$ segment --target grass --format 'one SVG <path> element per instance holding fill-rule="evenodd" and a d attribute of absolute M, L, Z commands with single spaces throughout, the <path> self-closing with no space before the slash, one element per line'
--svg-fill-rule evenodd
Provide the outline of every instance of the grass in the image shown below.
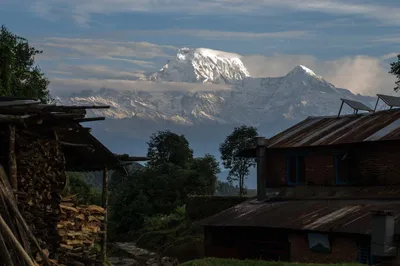
<path fill-rule="evenodd" d="M 210 258 L 203 259 L 195 260 L 183 263 L 181 266 L 308 266 L 306 265 L 315 266 L 359 266 L 361 265 L 356 263 L 338 264 L 306 264 L 283 262 L 269 262 L 265 261 L 247 260 L 222 259 Z"/>

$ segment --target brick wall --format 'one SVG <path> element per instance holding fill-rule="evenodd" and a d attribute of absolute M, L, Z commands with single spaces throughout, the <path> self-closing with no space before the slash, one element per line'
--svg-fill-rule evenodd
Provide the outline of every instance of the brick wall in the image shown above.
<path fill-rule="evenodd" d="M 400 157 L 400 151 L 398 150 L 399 144 L 396 145 L 392 143 L 383 143 L 380 145 L 376 144 L 368 146 L 364 146 L 360 148 L 357 154 L 358 158 L 358 166 L 360 174 L 360 183 L 365 184 L 374 184 L 378 185 L 389 184 L 387 185 L 393 184 L 400 185 L 400 162 L 398 158 Z"/>
<path fill-rule="evenodd" d="M 326 186 L 336 185 L 336 180 L 334 154 L 338 151 L 345 153 L 349 151 L 354 160 L 354 167 L 356 170 L 356 174 L 349 174 L 349 178 L 354 180 L 356 184 L 363 185 L 400 185 L 400 160 L 397 159 L 400 157 L 400 150 L 395 147 L 399 147 L 400 143 L 386 142 L 380 143 L 371 143 L 353 144 L 346 146 L 324 148 L 326 147 L 304 149 L 298 150 L 298 154 L 306 154 L 305 159 L 306 171 L 305 173 L 307 185 Z M 267 154 L 267 168 L 266 179 L 267 187 L 277 187 L 287 185 L 286 174 L 286 160 L 288 156 L 296 154 L 293 150 L 270 150 Z"/>
<path fill-rule="evenodd" d="M 333 185 L 335 181 L 335 177 L 334 160 L 333 156 L 329 154 L 330 151 L 319 150 L 314 152 L 312 151 L 307 151 L 307 156 L 305 156 L 306 174 L 305 172 L 306 180 L 306 184 L 311 185 Z M 267 187 L 278 187 L 283 185 L 287 185 L 286 168 L 286 160 L 288 156 L 284 151 L 273 151 L 267 155 L 267 168 L 266 181 Z"/>
<path fill-rule="evenodd" d="M 336 237 L 335 236 L 331 237 L 331 254 L 325 254 L 314 252 L 309 249 L 308 243 L 308 239 L 307 234 L 303 233 L 290 234 L 291 246 L 291 261 L 294 262 L 317 263 L 336 263 L 357 262 L 358 248 L 357 244 L 355 240 L 351 238 L 341 237 L 340 236 Z"/>

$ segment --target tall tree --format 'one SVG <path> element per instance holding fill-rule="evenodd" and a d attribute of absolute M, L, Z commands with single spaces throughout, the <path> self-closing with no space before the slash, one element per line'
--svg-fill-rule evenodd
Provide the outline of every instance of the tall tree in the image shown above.
<path fill-rule="evenodd" d="M 239 190 L 239 195 L 243 196 L 245 192 L 244 187 L 244 181 L 249 172 L 250 167 L 254 167 L 256 163 L 254 158 L 245 158 L 236 156 L 239 151 L 249 146 L 257 135 L 257 130 L 256 128 L 243 125 L 239 127 L 235 127 L 233 131 L 230 135 L 226 137 L 225 141 L 220 145 L 219 150 L 221 154 L 221 158 L 223 162 L 224 168 L 229 169 L 229 173 L 227 179 L 231 185 L 234 181 L 238 182 Z"/>
<path fill-rule="evenodd" d="M 193 150 L 190 148 L 189 143 L 185 137 L 186 136 L 175 134 L 168 130 L 164 131 L 160 131 L 152 135 L 148 143 L 148 150 L 147 157 L 150 159 L 148 163 L 149 167 L 157 167 L 162 165 L 168 163 L 184 168 L 186 168 L 189 164 L 193 158 Z"/>
<path fill-rule="evenodd" d="M 191 165 L 191 169 L 195 176 L 194 180 L 197 182 L 192 182 L 193 190 L 196 194 L 205 195 L 212 195 L 216 192 L 217 182 L 217 174 L 220 173 L 219 163 L 217 161 L 215 157 L 209 154 L 207 154 L 203 157 L 194 158 Z"/>
<path fill-rule="evenodd" d="M 395 75 L 397 79 L 396 83 L 395 81 L 396 87 L 394 89 L 395 91 L 399 91 L 400 89 L 400 54 L 398 55 L 397 56 L 397 62 L 394 62 L 390 64 L 391 68 L 389 73 Z"/>
<path fill-rule="evenodd" d="M 35 56 L 42 53 L 42 52 L 29 45 L 27 40 L 12 33 L 3 25 L 0 30 L 0 96 L 10 96 L 32 98 L 37 99 L 44 103 L 51 101 L 48 88 L 49 80 L 44 75 L 35 63 Z"/>

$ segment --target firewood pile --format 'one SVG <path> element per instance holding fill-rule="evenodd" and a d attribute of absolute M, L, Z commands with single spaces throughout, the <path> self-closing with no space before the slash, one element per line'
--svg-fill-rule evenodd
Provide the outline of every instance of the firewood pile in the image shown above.
<path fill-rule="evenodd" d="M 16 157 L 18 168 L 18 207 L 26 221 L 30 226 L 41 247 L 49 252 L 51 255 L 56 253 L 59 245 L 59 237 L 57 227 L 60 213 L 59 206 L 61 200 L 60 193 L 65 185 L 66 177 L 64 166 L 65 162 L 63 155 L 59 149 L 60 147 L 54 139 L 40 139 L 23 132 L 19 131 L 16 149 L 17 156 Z M 37 251 L 32 246 L 32 251 L 35 256 Z"/>
<path fill-rule="evenodd" d="M 77 206 L 76 196 L 70 196 L 61 200 L 60 211 L 61 209 L 60 220 L 57 226 L 59 234 L 61 238 L 59 254 L 60 254 L 60 263 L 66 260 L 70 261 L 76 258 L 87 260 L 96 260 L 99 252 L 95 252 L 95 243 L 99 241 L 104 232 L 101 231 L 104 218 L 105 210 L 101 207 L 93 205 L 85 206 Z"/>
<path fill-rule="evenodd" d="M 26 221 L 18 208 L 14 194 L 3 167 L 0 164 L 0 248 L 0 265 L 14 266 L 18 265 L 39 266 L 37 265 L 60 266 L 64 266 L 55 260 L 49 259 L 49 252 L 41 247 L 34 235 L 30 225 Z M 31 247 L 34 247 L 37 251 L 37 257 L 33 256 Z"/>

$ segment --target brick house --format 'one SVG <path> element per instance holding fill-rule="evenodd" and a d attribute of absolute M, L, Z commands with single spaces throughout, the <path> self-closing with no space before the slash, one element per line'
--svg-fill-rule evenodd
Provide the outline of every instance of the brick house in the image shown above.
<path fill-rule="evenodd" d="M 379 95 L 377 96 L 392 108 L 377 112 L 358 102 L 342 100 L 354 109 L 354 114 L 328 117 L 310 117 L 269 139 L 258 137 L 257 146 L 241 151 L 237 156 L 257 158 L 257 198 L 252 199 L 198 222 L 205 227 L 205 255 L 213 257 L 230 257 L 242 259 L 250 258 L 315 263 L 336 263 L 347 262 L 374 263 L 387 258 L 393 259 L 397 257 L 397 242 L 400 223 L 397 218 L 400 213 L 400 109 L 391 109 L 400 105 L 400 98 Z M 370 112 L 358 114 L 359 109 Z"/>

